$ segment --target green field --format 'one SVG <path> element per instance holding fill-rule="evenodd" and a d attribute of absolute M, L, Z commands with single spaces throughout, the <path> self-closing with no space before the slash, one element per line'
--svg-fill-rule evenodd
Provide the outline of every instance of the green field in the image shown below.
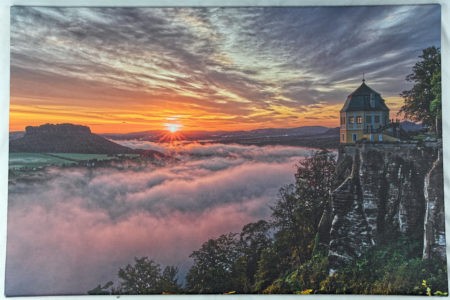
<path fill-rule="evenodd" d="M 66 166 L 75 165 L 81 162 L 85 161 L 96 160 L 101 161 L 117 159 L 117 156 L 110 156 L 106 154 L 91 154 L 69 153 L 9 153 L 9 169 L 13 169 L 17 170 L 26 168 L 27 169 L 40 168 L 48 166 Z M 137 154 L 128 154 L 123 156 L 125 156 L 130 158 L 138 156 Z"/>

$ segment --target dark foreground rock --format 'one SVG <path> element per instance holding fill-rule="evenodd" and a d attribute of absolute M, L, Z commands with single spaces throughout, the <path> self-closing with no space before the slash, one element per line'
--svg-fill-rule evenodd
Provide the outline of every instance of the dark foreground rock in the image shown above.
<path fill-rule="evenodd" d="M 441 149 L 441 144 L 436 142 L 420 146 L 414 143 L 396 144 L 365 144 L 350 146 L 341 146 L 339 153 L 338 174 L 344 182 L 332 193 L 330 217 L 332 221 L 330 226 L 329 255 L 330 273 L 334 273 L 349 262 L 363 254 L 368 248 L 389 239 L 405 236 L 424 241 L 423 258 L 439 257 L 445 261 L 445 231 L 443 185 L 443 171 Z"/>

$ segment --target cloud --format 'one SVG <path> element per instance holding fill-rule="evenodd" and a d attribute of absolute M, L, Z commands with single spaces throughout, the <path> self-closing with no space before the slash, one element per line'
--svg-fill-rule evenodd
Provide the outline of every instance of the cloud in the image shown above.
<path fill-rule="evenodd" d="M 340 103 L 358 84 L 364 72 L 368 81 L 387 98 L 398 95 L 405 78 L 423 49 L 432 45 L 440 46 L 440 5 L 411 5 L 405 6 L 303 7 L 194 8 L 56 8 L 12 7 L 11 58 L 13 97 L 24 96 L 35 98 L 45 97 L 55 105 L 60 100 L 57 95 L 72 94 L 77 104 L 91 106 L 93 97 L 114 99 L 115 105 L 141 108 L 144 103 L 147 110 L 169 103 L 173 107 L 185 108 L 187 102 L 200 108 L 204 113 L 228 115 L 252 124 L 260 119 L 251 113 L 266 111 L 274 118 L 283 113 L 270 111 L 271 104 L 284 98 L 282 105 L 292 110 L 319 103 L 331 104 Z M 30 82 L 36 87 L 53 85 L 53 89 L 27 88 Z M 72 79 L 87 90 L 69 87 Z M 126 96 L 116 97 L 117 91 Z"/>
<path fill-rule="evenodd" d="M 179 266 L 183 275 L 192 263 L 187 257 L 206 240 L 231 231 L 237 232 L 247 223 L 270 217 L 270 207 L 274 202 L 280 187 L 293 181 L 296 163 L 311 151 L 307 149 L 295 147 L 271 146 L 263 147 L 219 144 L 203 145 L 193 143 L 185 145 L 178 149 L 177 160 L 162 166 L 150 166 L 144 169 L 118 170 L 111 168 L 85 169 L 81 168 L 51 169 L 34 183 L 17 180 L 9 185 L 8 237 L 7 244 L 6 289 L 7 295 L 31 295 L 84 293 L 98 284 L 115 278 L 118 268 L 132 262 L 134 256 L 147 256 L 165 265 L 169 264 Z"/>
<path fill-rule="evenodd" d="M 148 256 L 165 265 L 177 265 L 185 273 L 191 262 L 187 258 L 190 253 L 208 239 L 229 231 L 237 231 L 246 223 L 255 220 L 245 212 L 245 208 L 237 208 L 231 205 L 213 209 L 204 214 L 174 213 L 164 218 L 159 218 L 144 212 L 135 214 L 119 222 L 111 222 L 108 216 L 98 211 L 88 211 L 70 203 L 62 203 L 53 205 L 51 212 L 41 206 L 33 205 L 25 214 L 15 209 L 9 216 L 15 219 L 23 218 L 21 222 L 10 222 L 9 226 L 13 228 L 9 233 L 6 290 L 8 295 L 37 295 L 83 293 L 101 283 L 114 279 L 119 267 L 131 263 L 134 256 Z M 245 205 L 252 210 L 252 205 L 260 206 L 249 201 Z"/>

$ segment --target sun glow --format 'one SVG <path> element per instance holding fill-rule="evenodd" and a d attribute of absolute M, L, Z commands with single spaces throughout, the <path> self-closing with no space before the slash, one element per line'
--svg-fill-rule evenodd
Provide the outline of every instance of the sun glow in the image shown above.
<path fill-rule="evenodd" d="M 166 133 L 162 133 L 162 135 L 158 141 L 171 144 L 175 144 L 180 141 L 184 139 L 183 135 L 180 132 L 182 125 L 178 123 L 165 123 L 163 124 L 166 129 Z"/>
<path fill-rule="evenodd" d="M 181 127 L 181 125 L 179 124 L 171 123 L 168 123 L 164 124 L 166 128 L 169 132 L 174 133 L 178 131 Z"/>

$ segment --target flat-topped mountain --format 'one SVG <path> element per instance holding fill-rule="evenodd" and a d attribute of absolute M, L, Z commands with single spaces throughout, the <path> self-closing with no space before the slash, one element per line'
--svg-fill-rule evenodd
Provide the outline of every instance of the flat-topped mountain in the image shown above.
<path fill-rule="evenodd" d="M 135 153 L 135 150 L 112 142 L 98 135 L 92 133 L 89 127 L 85 126 L 69 124 L 46 124 L 39 126 L 28 126 L 23 137 L 16 139 L 10 140 L 10 152 L 29 152 L 52 153 L 80 153 L 103 154 L 116 154 Z"/>

